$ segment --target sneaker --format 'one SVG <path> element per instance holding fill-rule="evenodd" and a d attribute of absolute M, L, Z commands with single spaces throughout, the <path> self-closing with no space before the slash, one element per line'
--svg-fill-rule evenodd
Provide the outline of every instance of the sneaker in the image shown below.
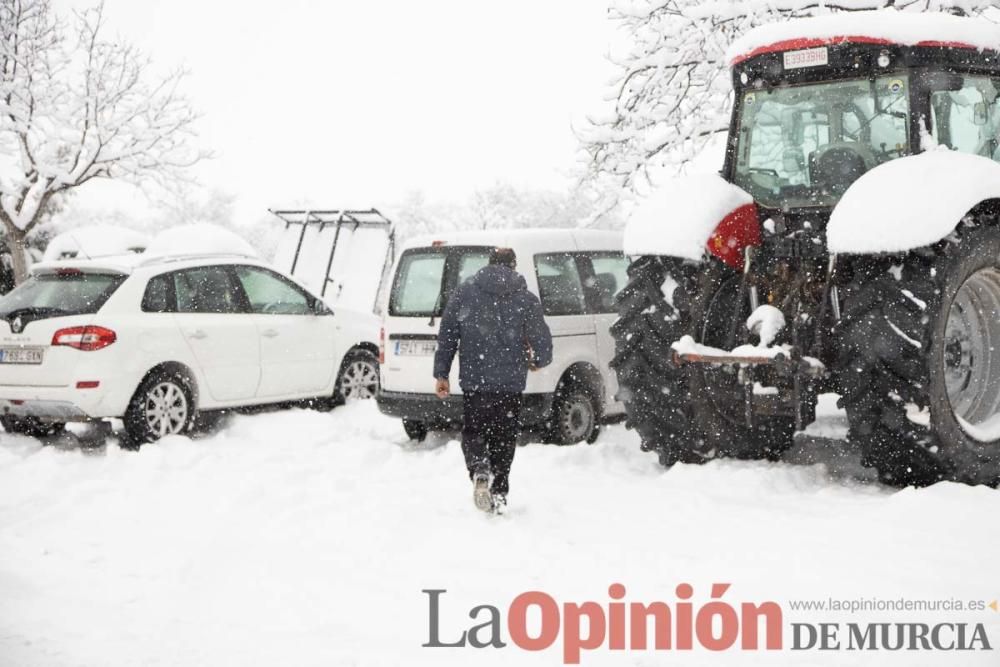
<path fill-rule="evenodd" d="M 490 481 L 489 476 L 485 473 L 477 473 L 474 477 L 473 481 L 474 485 L 474 503 L 478 509 L 485 512 L 489 512 L 493 510 L 493 499 L 490 490 Z"/>
<path fill-rule="evenodd" d="M 493 494 L 493 512 L 498 515 L 502 515 L 506 513 L 507 509 L 507 500 L 505 494 Z"/>

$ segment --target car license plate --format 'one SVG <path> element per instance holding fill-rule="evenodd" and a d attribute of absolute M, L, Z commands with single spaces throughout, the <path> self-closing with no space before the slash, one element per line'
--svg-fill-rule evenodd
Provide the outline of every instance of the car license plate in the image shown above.
<path fill-rule="evenodd" d="M 41 364 L 43 359 L 43 350 L 40 348 L 11 348 L 0 348 L 0 363 L 9 364 Z"/>
<path fill-rule="evenodd" d="M 430 340 L 397 340 L 395 344 L 395 354 L 398 356 L 428 356 L 433 355 L 436 351 L 436 341 Z"/>

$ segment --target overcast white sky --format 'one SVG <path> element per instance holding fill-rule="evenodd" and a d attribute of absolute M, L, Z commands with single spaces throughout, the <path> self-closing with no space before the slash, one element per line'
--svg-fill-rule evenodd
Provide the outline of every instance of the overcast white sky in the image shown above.
<path fill-rule="evenodd" d="M 204 117 L 200 124 L 200 142 L 218 156 L 197 169 L 203 183 L 238 194 L 238 215 L 258 217 L 265 207 L 307 202 L 319 205 L 386 206 L 417 189 L 434 199 L 462 199 L 475 189 L 501 180 L 536 188 L 563 188 L 577 148 L 570 124 L 597 106 L 610 70 L 605 58 L 611 28 L 606 17 L 607 0 L 333 0 L 324 2 L 301 0 L 106 0 L 108 26 L 147 51 L 160 67 L 183 63 L 193 71 L 186 90 Z M 76 0 L 56 0 L 61 8 L 90 4 Z"/>

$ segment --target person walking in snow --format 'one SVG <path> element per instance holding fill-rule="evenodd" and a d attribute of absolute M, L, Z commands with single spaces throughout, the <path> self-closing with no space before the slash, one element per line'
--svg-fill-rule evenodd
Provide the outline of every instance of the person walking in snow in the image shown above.
<path fill-rule="evenodd" d="M 444 400 L 450 393 L 449 376 L 455 353 L 460 353 L 460 384 L 463 395 L 463 420 L 462 447 L 468 472 L 473 483 L 475 504 L 480 510 L 502 513 L 506 507 L 510 471 L 521 427 L 520 412 L 528 372 L 548 365 L 552 360 L 552 339 L 538 298 L 527 290 L 525 279 L 516 272 L 516 256 L 511 248 L 497 248 L 492 251 L 488 265 L 462 284 L 450 298 L 441 320 L 434 363 L 437 396 Z"/>

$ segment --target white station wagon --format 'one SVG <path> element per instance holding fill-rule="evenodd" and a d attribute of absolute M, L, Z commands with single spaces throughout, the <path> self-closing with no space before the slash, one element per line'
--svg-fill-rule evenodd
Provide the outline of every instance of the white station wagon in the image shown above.
<path fill-rule="evenodd" d="M 334 403 L 348 397 L 370 397 L 378 390 L 377 339 L 378 321 L 374 315 L 339 309 L 335 312 L 302 286 L 257 260 L 239 256 L 198 256 L 145 259 L 139 256 L 38 264 L 26 282 L 0 299 L 0 424 L 9 432 L 43 435 L 59 431 L 66 422 L 121 418 L 124 422 L 127 444 L 135 445 L 189 430 L 198 412 L 319 398 Z"/>

